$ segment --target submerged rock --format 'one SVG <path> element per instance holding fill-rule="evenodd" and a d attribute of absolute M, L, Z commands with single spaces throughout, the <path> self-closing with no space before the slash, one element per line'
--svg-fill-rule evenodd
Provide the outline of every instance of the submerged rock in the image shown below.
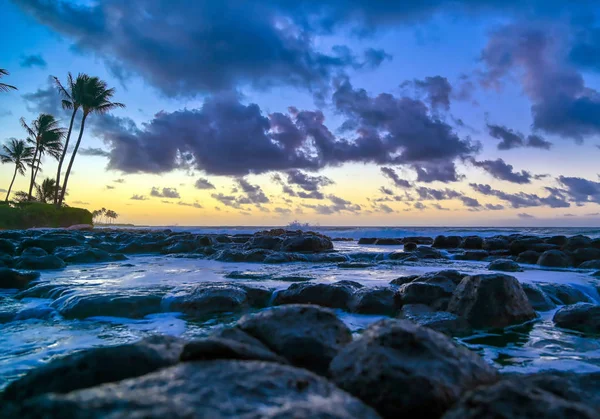
<path fill-rule="evenodd" d="M 488 270 L 500 271 L 509 272 L 518 272 L 523 271 L 520 265 L 516 262 L 512 260 L 508 259 L 497 259 L 489 264 L 487 267 Z"/>
<path fill-rule="evenodd" d="M 0 288 L 7 289 L 23 289 L 27 287 L 31 281 L 38 279 L 40 276 L 39 272 L 27 271 L 20 271 L 12 269 L 6 268 L 0 268 Z"/>
<path fill-rule="evenodd" d="M 15 267 L 18 269 L 43 270 L 63 269 L 66 265 L 64 261 L 58 257 L 54 255 L 46 255 L 44 256 L 28 256 L 19 258 L 18 262 L 17 262 Z"/>
<path fill-rule="evenodd" d="M 595 334 L 600 333 L 600 306 L 598 305 L 586 303 L 578 303 L 573 305 L 562 307 L 556 312 L 553 318 L 554 323 L 559 327 Z"/>
<path fill-rule="evenodd" d="M 177 363 L 184 345 L 184 341 L 178 338 L 167 336 L 152 336 L 136 343 L 84 350 L 54 360 L 49 363 L 32 370 L 6 388 L 3 394 L 4 400 L 23 400 L 46 393 L 67 393 L 72 391 L 91 387 L 106 383 L 119 381 L 128 378 L 137 377 Z"/>
<path fill-rule="evenodd" d="M 342 347 L 352 341 L 352 335 L 348 328 L 332 311 L 315 306 L 305 305 L 288 305 L 279 307 L 274 307 L 255 314 L 244 316 L 235 326 L 263 343 L 271 350 L 287 359 L 291 364 L 311 370 L 320 374 L 325 374 L 331 361 Z"/>
<path fill-rule="evenodd" d="M 407 417 L 430 418 L 438 418 L 459 399 L 461 394 L 479 385 L 494 383 L 497 379 L 497 372 L 476 354 L 458 345 L 445 335 L 404 320 L 383 320 L 372 325 L 356 340 L 346 346 L 331 362 L 330 371 L 332 380 L 341 388 L 372 406 L 385 418 Z"/>
<path fill-rule="evenodd" d="M 361 284 L 351 281 L 340 281 L 332 284 L 298 283 L 291 284 L 288 289 L 276 292 L 273 301 L 273 305 L 292 304 L 316 304 L 324 307 L 348 309 L 350 301 L 354 292 L 363 287 Z"/>
<path fill-rule="evenodd" d="M 131 318 L 141 318 L 149 314 L 157 313 L 161 311 L 161 305 L 162 295 L 147 293 L 138 293 L 132 290 L 126 291 L 119 293 L 87 293 L 83 292 L 73 293 L 66 293 L 56 300 L 51 304 L 62 316 L 68 319 L 84 319 L 89 317 L 102 316 L 122 317 Z"/>
<path fill-rule="evenodd" d="M 503 327 L 524 322 L 535 318 L 536 314 L 528 300 L 526 295 L 517 279 L 504 274 L 484 274 L 465 277 L 457 287 L 448 306 L 448 311 L 457 315 L 462 316 L 468 320 L 469 324 L 476 328 Z"/>
<path fill-rule="evenodd" d="M 557 250 L 549 250 L 542 253 L 539 258 L 537 262 L 540 266 L 549 267 L 562 268 L 566 268 L 571 266 L 571 261 L 568 255 L 561 251 Z"/>

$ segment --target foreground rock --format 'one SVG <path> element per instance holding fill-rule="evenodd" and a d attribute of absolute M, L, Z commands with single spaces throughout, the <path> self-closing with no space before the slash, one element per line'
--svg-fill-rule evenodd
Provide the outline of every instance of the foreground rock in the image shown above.
<path fill-rule="evenodd" d="M 361 284 L 351 281 L 344 280 L 329 284 L 295 283 L 285 290 L 276 293 L 273 300 L 273 305 L 292 304 L 314 304 L 331 308 L 338 308 L 348 310 L 354 292 L 363 287 Z"/>
<path fill-rule="evenodd" d="M 584 400 L 571 388 L 565 385 L 564 377 L 557 377 L 553 380 L 549 378 L 521 377 L 504 380 L 494 385 L 480 388 L 468 393 L 451 409 L 442 417 L 446 419 L 504 418 L 524 419 L 539 418 L 573 418 L 590 419 L 599 417 L 600 412 L 588 404 L 590 399 Z"/>
<path fill-rule="evenodd" d="M 600 306 L 587 303 L 579 303 L 572 305 L 563 307 L 556 312 L 553 318 L 554 323 L 559 327 L 575 330 L 583 332 L 596 334 L 600 333 Z"/>
<path fill-rule="evenodd" d="M 331 361 L 342 347 L 352 341 L 352 335 L 348 328 L 332 311 L 319 307 L 307 305 L 288 305 L 269 309 L 253 315 L 244 316 L 235 326 L 260 341 L 273 351 L 288 360 L 291 364 L 311 370 L 320 374 L 326 374 Z"/>
<path fill-rule="evenodd" d="M 511 276 L 503 274 L 485 274 L 465 277 L 457 287 L 448 306 L 448 311 L 464 318 L 475 328 L 491 328 L 496 327 L 500 328 L 534 319 L 536 315 L 526 295 L 517 279 Z"/>
<path fill-rule="evenodd" d="M 271 351 L 259 342 L 258 344 L 252 344 L 236 340 L 212 336 L 211 337 L 200 339 L 190 342 L 185 345 L 181 354 L 181 361 L 201 361 L 221 359 L 253 360 L 275 362 L 287 364 L 286 360 Z"/>
<path fill-rule="evenodd" d="M 360 418 L 373 419 L 379 417 L 372 409 L 353 397 L 335 387 L 332 383 L 308 371 L 284 365 L 254 361 L 239 361 L 224 360 L 185 363 L 138 378 L 62 395 L 50 395 L 31 400 L 21 407 L 18 418 L 63 418 L 86 419 L 91 417 L 132 418 L 218 418 L 233 417 L 256 418 L 337 418 L 341 419 Z"/>
<path fill-rule="evenodd" d="M 22 289 L 27 287 L 30 282 L 40 277 L 39 272 L 23 271 L 19 271 L 12 269 L 4 268 L 0 268 L 0 289 Z"/>
<path fill-rule="evenodd" d="M 77 352 L 55 360 L 45 365 L 32 370 L 22 378 L 12 383 L 5 389 L 3 396 L 5 400 L 24 400 L 44 393 L 67 393 L 75 390 L 87 388 L 102 384 L 140 376 L 177 363 L 185 341 L 169 336 L 153 336 L 133 344 L 91 349 Z"/>
<path fill-rule="evenodd" d="M 341 388 L 354 395 L 375 408 L 385 418 L 407 417 L 428 418 L 438 418 L 459 399 L 461 394 L 479 385 L 494 383 L 497 379 L 497 372 L 476 354 L 456 344 L 449 338 L 441 334 L 407 321 L 397 320 L 383 320 L 370 326 L 361 337 L 345 347 L 333 360 L 330 367 L 332 380 Z"/>

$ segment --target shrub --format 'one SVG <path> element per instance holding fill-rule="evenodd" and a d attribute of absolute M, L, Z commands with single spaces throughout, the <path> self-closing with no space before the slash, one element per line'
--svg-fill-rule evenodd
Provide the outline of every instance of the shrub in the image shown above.
<path fill-rule="evenodd" d="M 92 224 L 92 216 L 91 212 L 85 209 L 69 207 L 64 207 L 58 208 L 51 204 L 35 203 L 21 203 L 10 205 L 0 205 L 0 229 L 20 229 L 36 227 L 66 227 L 77 224 Z"/>

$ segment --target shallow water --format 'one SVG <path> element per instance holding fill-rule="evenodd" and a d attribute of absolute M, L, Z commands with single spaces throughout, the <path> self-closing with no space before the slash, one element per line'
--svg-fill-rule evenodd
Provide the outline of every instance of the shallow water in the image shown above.
<path fill-rule="evenodd" d="M 293 279 L 308 278 L 314 282 L 333 282 L 345 279 L 356 281 L 368 286 L 388 285 L 389 281 L 400 276 L 447 269 L 456 269 L 468 273 L 488 273 L 485 262 L 437 261 L 424 261 L 408 263 L 387 260 L 386 255 L 397 250 L 401 250 L 401 246 L 363 246 L 353 242 L 335 242 L 336 249 L 344 253 L 360 256 L 361 260 L 372 260 L 374 265 L 355 269 L 342 268 L 335 264 L 290 263 L 277 265 L 219 262 L 199 259 L 151 255 L 130 257 L 128 261 L 88 265 L 72 265 L 63 270 L 43 272 L 40 283 L 58 287 L 63 296 L 84 295 L 153 295 L 164 296 L 199 282 L 229 282 L 253 284 L 278 289 L 287 288 Z M 225 314 L 201 320 L 188 320 L 180 313 L 169 312 L 168 298 L 164 299 L 156 312 L 137 319 L 104 316 L 77 320 L 64 320 L 52 306 L 53 299 L 33 298 L 14 299 L 15 291 L 2 291 L 0 295 L 0 319 L 17 314 L 17 319 L 0 325 L 0 388 L 30 369 L 61 355 L 80 349 L 131 342 L 153 333 L 168 334 L 190 338 L 207 335 L 216 327 L 235 322 L 239 314 Z M 534 322 L 495 333 L 487 332 L 459 340 L 502 370 L 528 372 L 552 369 L 583 372 L 600 370 L 600 340 L 554 327 L 551 319 L 554 312 L 545 312 Z M 524 265 L 525 272 L 510 273 L 523 282 L 542 282 L 571 284 L 585 293 L 596 303 L 600 303 L 600 298 L 596 287 L 598 282 L 589 272 L 573 270 L 544 270 L 532 265 Z M 356 333 L 383 317 L 351 314 L 340 310 L 336 313 Z"/>

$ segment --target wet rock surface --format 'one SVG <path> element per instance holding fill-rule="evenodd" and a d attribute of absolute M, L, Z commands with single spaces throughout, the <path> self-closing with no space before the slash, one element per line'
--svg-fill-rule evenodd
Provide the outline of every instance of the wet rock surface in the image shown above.
<path fill-rule="evenodd" d="M 316 304 L 324 307 L 348 309 L 353 295 L 355 291 L 364 286 L 356 282 L 343 280 L 335 283 L 329 284 L 295 283 L 285 290 L 276 293 L 273 300 L 273 305 L 290 304 Z"/>
<path fill-rule="evenodd" d="M 587 303 L 578 303 L 573 305 L 562 307 L 556 312 L 553 318 L 554 323 L 559 327 L 575 330 L 588 333 L 600 334 L 600 306 Z"/>

